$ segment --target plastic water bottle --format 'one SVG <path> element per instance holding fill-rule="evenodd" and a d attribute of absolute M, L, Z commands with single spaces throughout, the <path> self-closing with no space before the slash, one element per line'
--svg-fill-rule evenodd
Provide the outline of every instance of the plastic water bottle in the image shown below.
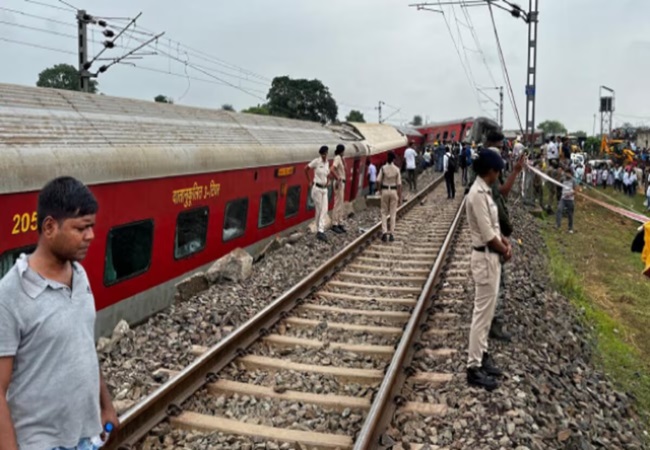
<path fill-rule="evenodd" d="M 115 426 L 111 423 L 109 422 L 105 424 L 104 429 L 104 433 L 105 437 L 103 440 L 101 435 L 96 436 L 90 439 L 91 444 L 95 447 L 99 448 L 101 447 L 108 441 L 110 433 L 113 431 L 114 427 Z"/>

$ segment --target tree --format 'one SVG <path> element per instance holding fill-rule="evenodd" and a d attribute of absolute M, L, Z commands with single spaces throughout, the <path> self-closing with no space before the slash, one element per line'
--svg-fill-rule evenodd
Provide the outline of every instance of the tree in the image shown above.
<path fill-rule="evenodd" d="M 547 120 L 537 125 L 537 128 L 541 129 L 545 134 L 550 135 L 558 135 L 567 134 L 567 129 L 561 122 L 557 121 L 553 121 Z"/>
<path fill-rule="evenodd" d="M 411 121 L 411 125 L 417 127 L 417 126 L 421 126 L 423 124 L 423 120 L 421 116 L 419 115 L 415 115 L 412 122 Z"/>
<path fill-rule="evenodd" d="M 235 111 L 234 107 L 230 104 L 223 104 L 221 107 L 222 110 L 226 111 L 235 112 Z"/>
<path fill-rule="evenodd" d="M 587 138 L 587 133 L 583 131 L 577 131 L 573 133 L 577 138 Z"/>
<path fill-rule="evenodd" d="M 69 64 L 57 64 L 40 72 L 36 84 L 39 87 L 81 91 L 80 86 L 79 73 L 75 67 Z M 89 83 L 90 93 L 96 93 L 98 89 L 98 82 L 91 79 Z"/>
<path fill-rule="evenodd" d="M 347 117 L 346 116 L 346 121 L 349 122 L 365 123 L 365 119 L 363 114 L 359 111 L 355 110 L 351 110 Z"/>
<path fill-rule="evenodd" d="M 250 107 L 241 111 L 243 113 L 251 114 L 264 115 L 270 115 L 269 107 L 265 104 L 259 105 L 252 107 Z"/>
<path fill-rule="evenodd" d="M 328 88 L 320 80 L 292 79 L 287 76 L 274 78 L 267 96 L 268 102 L 268 108 L 271 115 L 303 120 L 325 123 L 336 121 L 338 112 L 338 107 Z"/>
<path fill-rule="evenodd" d="M 173 104 L 173 99 L 170 97 L 164 96 L 166 95 L 158 94 L 154 99 L 154 101 L 160 103 L 164 103 Z"/>

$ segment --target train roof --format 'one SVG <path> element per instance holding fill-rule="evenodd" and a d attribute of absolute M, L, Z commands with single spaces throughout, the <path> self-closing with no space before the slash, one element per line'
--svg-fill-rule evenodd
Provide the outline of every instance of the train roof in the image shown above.
<path fill-rule="evenodd" d="M 471 122 L 477 119 L 474 117 L 467 117 L 462 119 L 450 120 L 442 122 L 433 122 L 427 123 L 417 127 L 418 131 L 419 130 L 435 127 L 445 126 L 464 123 Z"/>
<path fill-rule="evenodd" d="M 405 126 L 395 126 L 395 127 L 398 131 L 406 136 L 413 137 L 423 137 L 423 136 L 417 129 Z"/>
<path fill-rule="evenodd" d="M 0 167 L 3 177 L 0 193 L 39 190 L 48 180 L 61 175 L 73 175 L 88 184 L 97 184 L 231 170 L 305 162 L 317 157 L 320 145 L 334 147 L 342 140 L 359 140 L 356 136 L 315 123 L 281 118 L 167 104 L 71 91 L 0 84 Z"/>
<path fill-rule="evenodd" d="M 364 142 L 368 145 L 370 155 L 381 153 L 398 148 L 407 146 L 408 139 L 393 126 L 384 124 L 372 123 L 364 123 L 348 122 L 346 125 L 350 126 L 364 138 Z"/>

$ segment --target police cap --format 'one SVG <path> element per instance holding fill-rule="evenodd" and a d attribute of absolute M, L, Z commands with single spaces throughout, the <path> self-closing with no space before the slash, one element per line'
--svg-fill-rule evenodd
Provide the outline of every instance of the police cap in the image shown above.
<path fill-rule="evenodd" d="M 325 145 L 319 148 L 319 154 L 323 155 L 324 154 L 328 153 L 329 149 L 327 145 L 326 147 Z"/>
<path fill-rule="evenodd" d="M 496 152 L 492 150 L 486 149 L 481 149 L 478 154 L 478 164 L 487 169 L 492 169 L 497 171 L 501 171 L 505 168 L 505 164 L 502 157 Z"/>

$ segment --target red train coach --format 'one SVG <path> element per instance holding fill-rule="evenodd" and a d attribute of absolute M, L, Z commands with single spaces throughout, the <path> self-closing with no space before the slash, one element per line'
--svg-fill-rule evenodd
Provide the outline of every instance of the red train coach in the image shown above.
<path fill-rule="evenodd" d="M 362 180 L 368 149 L 357 134 L 346 132 L 344 127 L 334 130 L 315 123 L 187 107 L 73 92 L 0 84 L 0 166 L 4 180 L 0 188 L 0 276 L 10 269 L 20 252 L 31 252 L 37 240 L 35 211 L 38 191 L 48 180 L 61 175 L 72 175 L 89 185 L 100 205 L 94 241 L 84 262 L 96 298 L 98 334 L 107 334 L 120 319 L 135 323 L 168 306 L 173 300 L 175 283 L 237 247 L 248 248 L 312 219 L 313 210 L 303 169 L 306 163 L 317 156 L 320 145 L 328 145 L 333 150 L 338 143 L 345 142 L 349 169 L 348 179 Z M 359 189 L 350 186 L 346 194 L 348 202 L 359 195 Z"/>
<path fill-rule="evenodd" d="M 498 130 L 500 127 L 498 123 L 491 119 L 483 117 L 474 118 L 473 117 L 462 119 L 445 122 L 427 124 L 417 128 L 420 133 L 424 135 L 424 138 L 427 145 L 432 145 L 436 142 L 449 141 L 470 142 L 481 142 L 488 131 L 492 129 Z"/>

